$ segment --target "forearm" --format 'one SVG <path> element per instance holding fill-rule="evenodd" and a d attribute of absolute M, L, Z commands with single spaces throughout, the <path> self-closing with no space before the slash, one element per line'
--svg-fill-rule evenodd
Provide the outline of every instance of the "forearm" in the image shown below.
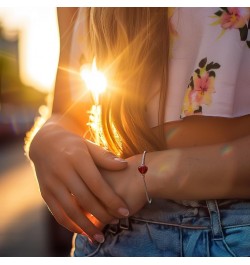
<path fill-rule="evenodd" d="M 212 199 L 235 198 L 250 198 L 250 194 L 249 190 L 250 184 L 250 153 L 249 149 L 250 143 L 250 136 L 225 144 L 170 150 L 148 154 L 148 162 L 149 170 L 146 176 L 152 197 L 158 197 L 176 200 L 191 200 Z"/>
<path fill-rule="evenodd" d="M 76 69 L 70 69 L 70 57 L 71 43 L 74 26 L 79 8 L 73 7 L 71 8 L 57 8 L 58 21 L 60 40 L 60 50 L 57 73 L 55 82 L 53 102 L 52 107 L 48 114 L 38 117 L 32 129 L 28 134 L 26 138 L 26 152 L 28 153 L 30 144 L 37 132 L 39 130 L 43 127 L 50 125 L 59 125 L 63 128 L 82 136 L 87 131 L 88 113 L 87 113 L 90 108 L 87 100 L 83 103 L 80 98 L 78 101 L 72 99 L 70 88 L 70 79 L 75 77 Z"/>
<path fill-rule="evenodd" d="M 71 65 L 70 61 L 71 55 L 73 34 L 78 12 L 78 8 L 74 7 L 70 8 L 57 8 L 57 9 L 60 38 L 60 52 L 54 92 L 54 97 L 52 109 L 52 117 L 47 124 L 57 123 L 64 128 L 80 135 L 84 135 L 88 129 L 87 126 L 89 115 L 88 113 L 93 103 L 90 95 L 80 77 L 78 66 L 74 65 Z M 74 86 L 74 89 L 79 89 L 85 97 L 73 98 L 72 96 L 71 87 Z"/>
<path fill-rule="evenodd" d="M 54 97 L 52 109 L 52 113 L 64 113 L 68 110 L 71 105 L 70 85 L 70 75 L 72 74 L 70 70 L 75 70 L 70 68 L 70 55 L 72 40 L 73 31 L 76 18 L 77 14 L 77 8 L 66 8 L 62 7 L 62 8 L 58 7 L 57 10 L 58 25 L 60 40 L 59 38 L 60 47 L 58 65 L 55 83 L 54 92 Z"/>
<path fill-rule="evenodd" d="M 67 130 L 81 136 L 86 132 L 87 128 L 86 126 L 82 126 L 72 118 L 67 115 L 65 115 L 57 113 L 52 113 L 52 114 L 50 117 L 43 126 L 45 127 L 50 126 L 59 126 L 66 130 Z"/>
<path fill-rule="evenodd" d="M 73 7 L 71 8 L 57 8 L 58 21 L 60 37 L 60 54 L 58 63 L 58 67 L 54 91 L 54 96 L 52 110 L 52 115 L 47 124 L 57 124 L 61 126 L 66 129 L 81 135 L 86 131 L 86 125 L 88 117 L 87 112 L 90 108 L 86 101 L 83 103 L 80 98 L 79 101 L 72 99 L 70 88 L 71 85 L 70 80 L 79 77 L 74 73 L 77 73 L 78 69 L 71 69 L 70 62 L 70 55 L 74 25 L 75 24 L 78 10 L 78 8 Z"/>

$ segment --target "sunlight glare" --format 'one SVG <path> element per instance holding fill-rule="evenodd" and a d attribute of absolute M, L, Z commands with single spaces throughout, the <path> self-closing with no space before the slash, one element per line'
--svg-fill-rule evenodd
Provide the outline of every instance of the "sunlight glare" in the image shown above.
<path fill-rule="evenodd" d="M 98 104 L 98 98 L 100 94 L 104 92 L 107 86 L 107 80 L 104 74 L 98 70 L 96 66 L 96 62 L 95 57 L 91 66 L 87 65 L 85 65 L 81 68 L 80 73 L 81 77 L 84 81 L 86 85 L 87 89 L 89 89 L 91 92 L 94 98 L 96 104 Z"/>
<path fill-rule="evenodd" d="M 30 85 L 43 92 L 48 92 L 52 90 L 54 86 L 56 72 L 59 54 L 59 37 L 56 11 L 56 7 L 2 7 L 0 10 L 0 20 L 7 34 L 8 35 L 16 30 L 18 31 L 19 43 L 20 75 L 21 79 L 26 85 Z"/>

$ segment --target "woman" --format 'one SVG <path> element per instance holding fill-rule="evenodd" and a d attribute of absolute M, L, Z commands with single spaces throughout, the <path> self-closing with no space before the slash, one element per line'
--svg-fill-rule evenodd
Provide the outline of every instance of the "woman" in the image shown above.
<path fill-rule="evenodd" d="M 250 237 L 249 149 L 250 139 L 250 80 L 247 71 L 250 61 L 250 45 L 247 37 L 249 24 L 249 8 L 124 8 L 97 8 L 73 9 L 58 8 L 58 17 L 61 40 L 61 49 L 54 97 L 53 114 L 35 136 L 30 147 L 30 157 L 34 164 L 42 195 L 51 211 L 59 223 L 77 234 L 73 251 L 75 256 L 248 256 L 250 252 L 248 241 Z M 98 68 L 105 72 L 108 79 L 108 89 L 100 98 L 102 113 L 102 140 L 100 146 L 91 142 L 88 112 L 93 104 L 90 93 L 83 90 L 79 75 L 82 66 L 89 65 L 95 58 Z"/>

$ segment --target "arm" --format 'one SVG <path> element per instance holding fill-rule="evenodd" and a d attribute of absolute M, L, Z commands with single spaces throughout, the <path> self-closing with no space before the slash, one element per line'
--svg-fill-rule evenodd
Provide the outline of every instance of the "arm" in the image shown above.
<path fill-rule="evenodd" d="M 101 234 L 100 230 L 88 219 L 89 213 L 94 215 L 101 223 L 105 224 L 116 218 L 120 218 L 127 214 L 126 209 L 127 207 L 123 200 L 116 194 L 104 180 L 96 166 L 97 165 L 110 170 L 120 170 L 125 168 L 127 163 L 116 158 L 115 156 L 81 137 L 87 130 L 86 124 L 88 120 L 87 110 L 89 110 L 91 103 L 86 100 L 85 105 L 81 102 L 72 102 L 69 87 L 69 76 L 72 72 L 63 70 L 69 68 L 69 55 L 73 26 L 75 20 L 76 8 L 58 8 L 58 19 L 60 35 L 60 44 L 61 48 L 55 87 L 53 107 L 52 115 L 40 129 L 31 142 L 29 152 L 29 156 L 33 163 L 42 196 L 56 219 L 61 225 L 74 232 L 87 234 L 92 238 Z"/>
<path fill-rule="evenodd" d="M 211 199 L 224 199 L 233 198 L 231 199 L 241 198 L 250 199 L 249 189 L 250 183 L 250 153 L 249 149 L 250 143 L 250 136 L 246 136 L 230 142 L 221 144 L 172 150 L 164 152 L 160 152 L 158 155 L 154 154 L 149 157 L 149 171 L 148 178 L 151 189 L 152 196 L 155 196 L 163 198 L 192 200 Z M 162 168 L 162 171 L 157 170 L 157 168 Z"/>
<path fill-rule="evenodd" d="M 218 199 L 237 199 L 239 198 L 250 199 L 249 186 L 250 188 L 250 136 L 246 136 L 227 143 L 213 145 L 174 149 L 156 152 L 147 153 L 146 160 L 146 164 L 148 168 L 146 175 L 146 180 L 151 198 L 160 198 L 176 200 L 195 200 Z M 128 167 L 121 172 L 110 172 L 103 169 L 102 175 L 108 180 L 110 184 L 124 199 L 129 206 L 131 215 L 141 209 L 146 202 L 145 193 L 142 180 L 137 168 L 141 163 L 141 154 L 128 158 Z"/>
<path fill-rule="evenodd" d="M 81 136 L 88 130 L 87 126 L 86 126 L 88 119 L 87 115 L 83 115 L 89 110 L 92 103 L 90 98 L 87 99 L 83 105 L 81 101 L 73 101 L 71 96 L 70 89 L 70 80 L 71 76 L 75 77 L 74 71 L 75 73 L 79 69 L 71 69 L 69 64 L 72 39 L 73 31 L 77 16 L 78 8 L 61 8 L 57 8 L 58 22 L 59 31 L 60 39 L 60 51 L 54 93 L 52 111 L 52 116 L 50 120 L 58 122 L 63 127 Z M 84 89 L 84 86 L 81 87 Z"/>

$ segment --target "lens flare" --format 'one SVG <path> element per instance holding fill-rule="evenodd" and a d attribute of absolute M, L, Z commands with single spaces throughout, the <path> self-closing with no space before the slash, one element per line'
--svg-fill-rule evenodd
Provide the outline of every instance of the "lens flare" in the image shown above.
<path fill-rule="evenodd" d="M 169 141 L 173 138 L 174 138 L 174 137 L 176 134 L 178 130 L 178 128 L 171 128 L 169 129 L 168 129 L 165 133 L 166 140 Z"/>
<path fill-rule="evenodd" d="M 103 73 L 97 69 L 96 63 L 96 59 L 94 58 L 92 65 L 83 65 L 80 71 L 81 78 L 82 78 L 86 85 L 87 89 L 88 89 L 91 91 L 95 101 L 95 103 L 98 103 L 99 97 L 99 95 L 105 91 L 107 86 L 107 80 L 104 74 L 105 73 Z"/>
<path fill-rule="evenodd" d="M 101 146 L 106 149 L 108 149 L 108 145 L 104 135 L 103 130 L 101 119 L 101 107 L 99 103 L 99 98 L 100 94 L 104 93 L 108 85 L 107 79 L 104 73 L 98 70 L 96 64 L 96 60 L 94 57 L 93 63 L 88 65 L 86 64 L 81 67 L 80 71 L 80 75 L 82 79 L 85 83 L 86 87 L 91 93 L 94 99 L 94 103 L 88 113 L 89 115 L 89 122 L 86 124 L 89 126 L 91 135 L 97 145 Z M 111 125 L 113 131 L 117 141 L 118 145 L 122 148 L 122 143 L 116 129 L 112 123 Z M 116 155 L 120 156 L 120 152 L 117 152 Z"/>
<path fill-rule="evenodd" d="M 223 157 L 228 156 L 230 156 L 233 152 L 233 147 L 229 145 L 224 145 L 221 149 L 221 154 Z"/>
<path fill-rule="evenodd" d="M 89 126 L 91 132 L 96 144 L 106 147 L 107 146 L 103 133 L 101 122 L 101 107 L 99 104 L 99 98 L 100 94 L 104 92 L 106 90 L 107 84 L 107 80 L 105 76 L 102 72 L 97 69 L 96 63 L 96 59 L 94 58 L 92 65 L 83 65 L 81 69 L 80 70 L 80 75 L 82 79 L 85 83 L 88 90 L 91 91 L 94 100 L 94 104 L 89 112 L 89 121 L 87 125 Z"/>

